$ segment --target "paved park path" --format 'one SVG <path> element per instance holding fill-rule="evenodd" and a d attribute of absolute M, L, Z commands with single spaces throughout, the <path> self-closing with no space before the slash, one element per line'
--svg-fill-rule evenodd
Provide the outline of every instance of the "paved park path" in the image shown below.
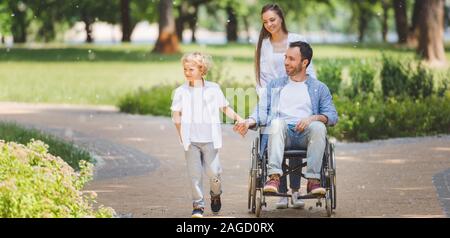
<path fill-rule="evenodd" d="M 9 103 L 4 101 L 0 106 L 0 121 L 14 121 L 25 126 L 34 127 L 71 141 L 95 154 L 97 161 L 94 180 L 84 189 L 98 192 L 98 203 L 113 207 L 121 216 L 136 217 L 189 217 L 191 211 L 190 192 L 182 147 L 178 144 L 175 130 L 169 118 L 149 116 L 131 115 L 120 113 L 113 107 L 99 107 Z M 450 215 L 450 136 L 441 136 L 382 140 L 365 143 L 336 143 L 338 207 L 333 217 L 445 217 Z M 247 194 L 248 170 L 252 132 L 243 139 L 233 132 L 230 124 L 223 127 L 224 145 L 220 153 L 223 170 L 223 204 L 221 216 L 228 217 L 253 217 L 247 211 Z M 268 198 L 268 207 L 263 210 L 262 217 L 326 217 L 325 208 L 315 208 L 315 201 L 307 200 L 305 209 L 301 210 L 292 209 L 278 210 L 274 208 L 275 198 Z M 208 208 L 205 215 L 212 216 Z"/>

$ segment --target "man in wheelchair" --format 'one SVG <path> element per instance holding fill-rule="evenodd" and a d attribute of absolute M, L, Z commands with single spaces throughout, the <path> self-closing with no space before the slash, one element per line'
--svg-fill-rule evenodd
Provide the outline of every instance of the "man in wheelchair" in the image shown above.
<path fill-rule="evenodd" d="M 284 150 L 307 149 L 307 168 L 305 176 L 308 180 L 306 193 L 314 195 L 324 195 L 326 191 L 320 184 L 320 175 L 322 160 L 326 146 L 326 138 L 327 130 L 325 125 L 331 126 L 337 123 L 338 118 L 331 94 L 327 86 L 318 80 L 306 74 L 306 69 L 312 60 L 313 50 L 307 42 L 291 42 L 285 54 L 285 69 L 289 77 L 271 81 L 260 95 L 260 99 L 252 115 L 242 123 L 236 123 L 234 130 L 244 136 L 250 128 L 267 125 L 268 141 L 266 135 L 266 142 L 260 142 L 268 145 L 268 173 L 269 177 L 263 189 L 264 193 L 278 193 L 280 182 L 280 177 L 283 173 L 282 167 Z"/>

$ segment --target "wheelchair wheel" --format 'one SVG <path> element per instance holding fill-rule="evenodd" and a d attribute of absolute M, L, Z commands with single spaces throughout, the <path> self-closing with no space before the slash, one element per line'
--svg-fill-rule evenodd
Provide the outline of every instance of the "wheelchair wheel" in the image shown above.
<path fill-rule="evenodd" d="M 256 171 L 254 170 L 250 172 L 249 181 L 249 196 L 248 201 L 249 207 L 248 207 L 251 212 L 251 213 L 255 213 L 256 203 L 256 182 L 257 180 L 256 175 Z"/>
<path fill-rule="evenodd" d="M 257 189 L 256 192 L 256 197 L 255 195 L 256 201 L 256 208 L 255 213 L 256 217 L 260 217 L 263 203 L 263 198 L 262 191 L 261 189 Z"/>
<path fill-rule="evenodd" d="M 248 208 L 252 214 L 253 213 L 255 212 L 255 192 L 256 194 L 255 185 L 255 176 L 253 176 L 254 172 L 250 171 L 249 177 L 248 198 Z"/>
<path fill-rule="evenodd" d="M 248 188 L 248 207 L 249 211 L 251 207 L 251 193 L 252 183 L 251 172 L 249 172 Z"/>
<path fill-rule="evenodd" d="M 327 216 L 330 217 L 331 217 L 333 209 L 332 206 L 332 197 L 331 192 L 332 194 L 331 190 L 327 190 L 325 198 L 325 207 L 327 212 Z"/>
<path fill-rule="evenodd" d="M 256 217 L 260 217 L 262 209 L 262 206 L 266 206 L 265 199 L 265 197 L 263 193 L 263 189 L 266 177 L 267 177 L 267 153 L 266 151 L 262 157 L 262 160 L 257 161 L 256 179 L 256 183 L 255 205 L 256 203 L 255 213 Z"/>
<path fill-rule="evenodd" d="M 334 144 L 331 144 L 330 150 L 331 148 L 330 158 L 331 166 L 330 166 L 333 170 L 333 172 L 330 181 L 331 179 L 332 201 L 332 209 L 336 209 L 337 194 L 336 189 L 336 164 L 335 157 Z"/>
<path fill-rule="evenodd" d="M 248 209 L 249 209 L 251 213 L 255 213 L 256 203 L 256 183 L 257 179 L 258 161 L 259 140 L 259 137 L 256 137 L 252 145 L 251 163 L 250 166 L 249 174 L 248 195 Z"/>
<path fill-rule="evenodd" d="M 252 201 L 253 187 L 254 189 L 253 182 L 253 152 L 252 155 L 250 163 L 250 168 L 248 174 L 248 209 L 250 210 L 252 207 Z"/>
<path fill-rule="evenodd" d="M 333 210 L 336 209 L 336 166 L 334 150 L 334 145 L 333 143 L 329 143 L 328 150 L 327 169 L 328 173 L 326 174 L 328 175 L 327 182 L 327 190 L 325 200 L 326 204 L 326 208 L 328 217 L 332 215 Z"/>

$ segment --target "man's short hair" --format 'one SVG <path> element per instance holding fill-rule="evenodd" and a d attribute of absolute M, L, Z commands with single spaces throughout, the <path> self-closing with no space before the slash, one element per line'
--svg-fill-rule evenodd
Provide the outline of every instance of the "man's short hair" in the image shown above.
<path fill-rule="evenodd" d="M 306 59 L 308 60 L 307 68 L 311 62 L 313 55 L 313 51 L 311 47 L 308 43 L 301 41 L 297 41 L 289 44 L 290 49 L 291 48 L 298 47 L 300 51 L 301 55 L 301 61 L 302 61 Z"/>

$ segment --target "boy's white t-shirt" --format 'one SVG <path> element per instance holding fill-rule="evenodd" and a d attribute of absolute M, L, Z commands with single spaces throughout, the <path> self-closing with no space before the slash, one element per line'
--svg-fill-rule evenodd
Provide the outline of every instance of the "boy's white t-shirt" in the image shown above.
<path fill-rule="evenodd" d="M 204 87 L 189 87 L 189 91 L 191 95 L 191 99 L 192 117 L 191 115 L 192 121 L 190 127 L 190 141 L 193 142 L 207 143 L 213 141 L 212 136 L 212 128 L 210 124 L 211 122 L 211 116 L 204 100 Z"/>
<path fill-rule="evenodd" d="M 191 142 L 213 142 L 214 148 L 218 149 L 222 147 L 221 123 L 220 118 L 220 108 L 228 106 L 229 104 L 220 88 L 218 84 L 206 81 L 203 88 L 192 88 L 186 83 L 175 89 L 172 102 L 171 110 L 181 112 L 181 135 L 183 147 L 187 151 Z"/>

